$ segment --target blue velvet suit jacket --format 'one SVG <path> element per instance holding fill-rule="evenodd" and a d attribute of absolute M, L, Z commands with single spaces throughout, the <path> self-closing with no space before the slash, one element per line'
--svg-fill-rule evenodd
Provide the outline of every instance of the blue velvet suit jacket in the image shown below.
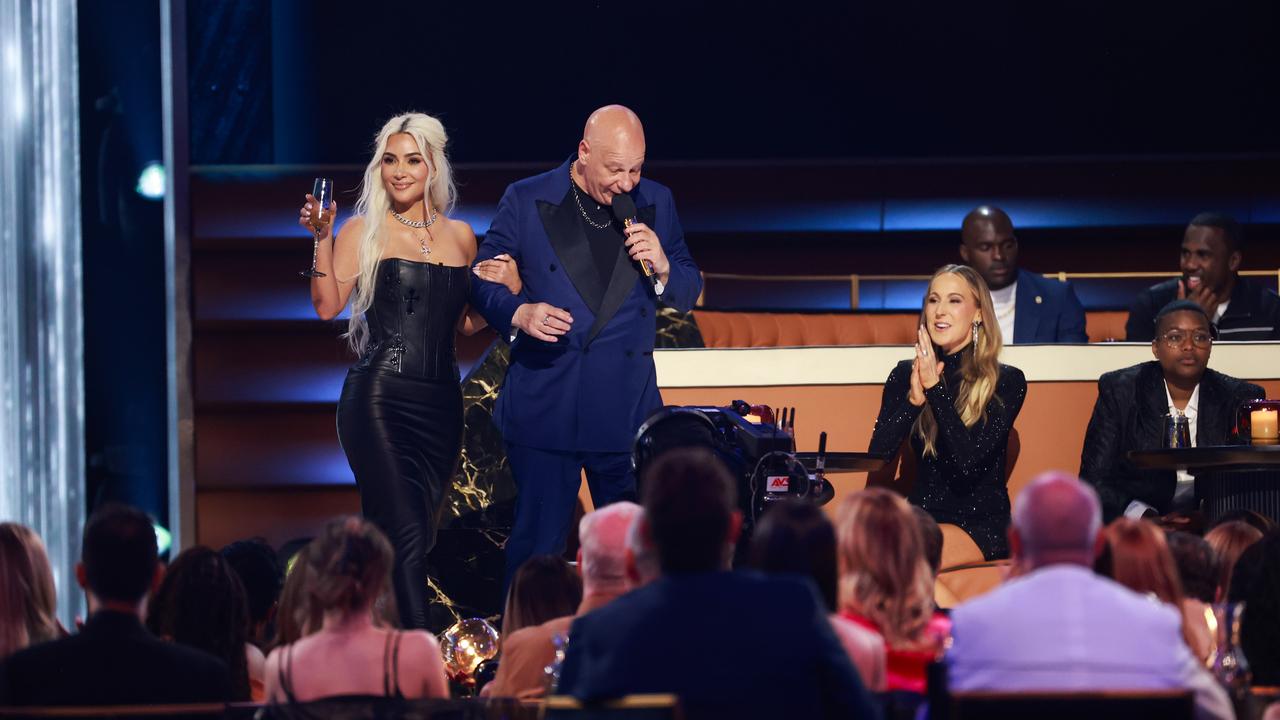
<path fill-rule="evenodd" d="M 1004 338 L 1005 343 L 1087 343 L 1085 311 L 1070 284 L 1051 279 L 1019 269 L 1016 289 L 1014 325 L 1014 338 Z"/>
<path fill-rule="evenodd" d="M 671 193 L 665 186 L 643 178 L 632 192 L 640 220 L 656 232 L 671 266 L 664 293 L 659 299 L 620 243 L 611 279 L 604 285 L 594 264 L 575 202 L 564 203 L 570 188 L 569 160 L 554 170 L 513 183 L 507 189 L 477 255 L 477 262 L 507 252 L 518 264 L 524 287 L 520 296 L 513 296 L 504 286 L 479 280 L 473 283 L 472 303 L 503 338 L 510 336 L 513 313 L 524 302 L 544 302 L 570 311 L 574 321 L 570 332 L 552 344 L 520 333 L 512 345 L 510 366 L 496 405 L 496 419 L 506 441 L 551 450 L 629 453 L 639 424 L 661 405 L 653 359 L 658 302 L 684 312 L 691 309 L 701 290 L 701 276 L 687 249 Z"/>

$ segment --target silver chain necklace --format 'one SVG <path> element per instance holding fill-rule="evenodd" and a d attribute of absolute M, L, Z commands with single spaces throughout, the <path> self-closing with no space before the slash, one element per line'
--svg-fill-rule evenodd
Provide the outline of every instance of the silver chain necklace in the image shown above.
<path fill-rule="evenodd" d="M 420 253 L 425 257 L 430 256 L 432 249 L 427 246 L 427 239 L 429 236 L 434 244 L 434 237 L 429 229 L 439 218 L 438 212 L 433 210 L 429 219 L 422 221 L 408 219 L 392 209 L 393 217 L 399 222 L 411 228 L 426 230 L 426 234 L 415 236 L 420 245 Z"/>
<path fill-rule="evenodd" d="M 581 191 L 578 188 L 576 183 L 573 178 L 572 165 L 571 163 L 570 176 L 571 188 L 583 219 L 592 227 L 598 229 L 603 229 L 610 226 L 611 221 L 607 220 L 602 224 L 598 224 L 590 218 L 585 209 L 580 198 Z"/>

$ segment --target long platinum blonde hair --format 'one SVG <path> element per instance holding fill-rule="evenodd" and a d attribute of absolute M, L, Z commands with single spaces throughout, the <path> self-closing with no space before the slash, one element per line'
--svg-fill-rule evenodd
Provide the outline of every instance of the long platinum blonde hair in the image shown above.
<path fill-rule="evenodd" d="M 955 403 L 965 427 L 972 427 L 977 423 L 986 421 L 987 406 L 993 397 L 999 400 L 995 393 L 999 375 L 999 356 L 1002 349 L 1002 335 L 997 322 L 990 293 L 984 279 L 972 268 L 965 265 L 949 264 L 936 271 L 930 280 L 930 289 L 935 279 L 944 274 L 958 275 L 966 281 L 980 310 L 982 321 L 975 339 L 962 355 L 960 388 L 955 392 Z M 914 426 L 914 432 L 923 440 L 925 456 L 936 456 L 937 423 L 930 406 L 926 403 Z M 929 290 L 926 289 L 919 322 L 926 325 L 925 311 Z"/>
<path fill-rule="evenodd" d="M 452 211 L 457 195 L 451 168 L 445 150 L 448 139 L 444 126 L 437 118 L 421 113 L 412 112 L 395 116 L 386 122 L 376 136 L 373 155 L 365 171 L 354 213 L 365 220 L 358 246 L 358 273 L 352 295 L 352 307 L 346 335 L 353 350 L 362 357 L 367 348 L 369 334 L 365 314 L 373 303 L 377 268 L 385 250 L 386 240 L 383 226 L 392 205 L 381 177 L 382 158 L 390 137 L 402 133 L 410 135 L 428 161 L 429 171 L 426 215 L 433 210 L 447 216 Z"/>

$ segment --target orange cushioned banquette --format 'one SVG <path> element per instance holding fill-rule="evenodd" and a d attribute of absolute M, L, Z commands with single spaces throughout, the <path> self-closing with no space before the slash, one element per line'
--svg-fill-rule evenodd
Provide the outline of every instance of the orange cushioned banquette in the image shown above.
<path fill-rule="evenodd" d="M 707 348 L 787 347 L 849 345 L 903 345 L 915 343 L 918 313 L 802 313 L 734 312 L 695 310 L 693 314 Z M 1095 311 L 1087 313 L 1087 333 L 1091 343 L 1123 340 L 1127 311 Z"/>

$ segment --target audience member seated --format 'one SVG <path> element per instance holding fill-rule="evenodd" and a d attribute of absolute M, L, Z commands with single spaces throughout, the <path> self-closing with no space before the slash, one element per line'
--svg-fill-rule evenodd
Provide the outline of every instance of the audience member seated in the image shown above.
<path fill-rule="evenodd" d="M 160 578 L 155 532 L 149 519 L 139 510 L 109 503 L 94 513 L 85 526 L 80 562 L 76 567 L 77 580 L 87 594 L 89 617 L 78 634 L 27 648 L 11 656 L 0 668 L 0 706 L 67 706 L 166 703 L 222 702 L 229 698 L 230 682 L 226 665 L 209 654 L 153 637 L 141 623 L 147 593 Z"/>
<path fill-rule="evenodd" d="M 56 618 L 56 591 L 51 570 L 43 544 L 35 532 L 19 523 L 0 523 L 0 662 L 13 653 L 26 647 L 65 636 Z"/>
<path fill-rule="evenodd" d="M 231 685 L 231 700 L 238 702 L 250 701 L 249 652 L 261 652 L 247 642 L 247 602 L 239 578 L 218 553 L 204 546 L 195 546 L 180 553 L 169 566 L 159 587 L 148 604 L 146 626 L 156 637 L 203 651 L 223 661 L 229 670 Z"/>
<path fill-rule="evenodd" d="M 1208 316 L 1200 306 L 1188 300 L 1175 300 L 1161 309 L 1156 321 L 1158 333 L 1151 345 L 1155 360 L 1103 374 L 1098 382 L 1098 397 L 1086 432 L 1081 461 L 1080 476 L 1094 486 L 1102 500 L 1105 518 L 1109 521 L 1122 515 L 1133 517 L 1195 511 L 1199 506 L 1194 476 L 1184 471 L 1138 470 L 1126 457 L 1130 451 L 1163 448 L 1165 415 L 1186 416 L 1192 446 L 1225 445 L 1234 426 L 1237 408 L 1243 400 L 1266 397 L 1262 388 L 1207 368 L 1214 338 Z"/>
<path fill-rule="evenodd" d="M 1180 276 L 1157 284 L 1140 293 L 1130 308 L 1126 331 L 1127 341 L 1147 342 L 1160 335 L 1155 322 L 1159 310 L 1176 299 L 1187 299 L 1201 307 L 1216 326 L 1221 340 L 1280 340 L 1280 297 L 1272 290 L 1237 274 L 1243 258 L 1243 237 L 1241 227 L 1233 218 L 1221 213 L 1205 212 L 1193 218 L 1184 233 L 1181 247 Z"/>
<path fill-rule="evenodd" d="M 1204 539 L 1186 532 L 1174 531 L 1166 534 L 1165 538 L 1174 562 L 1183 592 L 1182 606 L 1185 624 L 1195 632 L 1203 644 L 1191 647 L 1195 651 L 1204 652 L 1202 659 L 1207 659 L 1212 652 L 1216 640 L 1214 631 L 1216 620 L 1211 625 L 1208 614 L 1212 612 L 1210 605 L 1218 601 L 1219 563 L 1215 551 Z M 1188 637 L 1188 644 L 1192 643 L 1192 638 Z"/>
<path fill-rule="evenodd" d="M 247 599 L 248 615 L 247 635 L 251 649 L 249 653 L 249 672 L 252 695 L 256 702 L 263 700 L 265 661 L 264 651 L 269 640 L 268 632 L 274 621 L 277 610 L 282 581 L 282 572 L 274 550 L 260 538 L 235 542 L 221 549 L 220 553 L 241 581 Z"/>
<path fill-rule="evenodd" d="M 1064 473 L 1052 472 L 1039 475 L 1019 495 L 1008 536 L 1018 574 L 994 590 L 953 609 L 953 643 L 946 656 L 950 689 L 964 691 L 1089 691 L 1187 688 L 1195 691 L 1198 717 L 1229 718 L 1234 716 L 1228 696 L 1191 654 L 1182 638 L 1180 613 L 1093 573 L 1090 568 L 1104 544 L 1099 499 L 1091 487 Z"/>
<path fill-rule="evenodd" d="M 911 508 L 921 534 L 923 555 L 930 569 L 931 581 L 936 579 L 941 566 L 944 537 L 940 527 L 931 515 L 921 507 L 912 504 Z"/>
<path fill-rule="evenodd" d="M 742 523 L 735 496 L 736 481 L 710 449 L 684 448 L 668 451 L 649 464 L 640 481 L 644 510 L 644 531 L 658 554 L 662 577 L 574 620 L 557 692 L 590 702 L 639 693 L 673 693 L 679 696 L 687 718 L 871 718 L 877 713 L 856 671 L 834 633 L 810 581 L 791 578 L 769 577 L 750 572 L 734 573 L 727 570 Z"/>
<path fill-rule="evenodd" d="M 1005 531 L 1010 516 L 1005 467 L 1009 433 L 1025 399 L 1026 383 L 1022 371 L 999 363 L 1003 335 L 994 323 L 992 301 L 984 280 L 968 266 L 948 265 L 935 272 L 925 295 L 914 359 L 901 361 L 888 376 L 869 451 L 892 458 L 907 441 L 918 465 L 909 493 L 910 501 L 930 512 L 938 522 L 955 524 L 971 536 L 987 560 L 1007 557 Z"/>
<path fill-rule="evenodd" d="M 1232 520 L 1215 525 L 1205 536 L 1205 541 L 1215 552 L 1218 559 L 1218 598 L 1225 599 L 1231 587 L 1233 572 L 1237 562 L 1246 549 L 1264 537 L 1263 532 L 1241 520 Z"/>
<path fill-rule="evenodd" d="M 1241 626 L 1241 644 L 1252 674 L 1252 685 L 1257 686 L 1280 686 L 1280 533 L 1272 532 L 1246 549 L 1237 562 L 1228 597 L 1229 602 L 1244 602 L 1244 608 Z"/>
<path fill-rule="evenodd" d="M 752 567 L 767 574 L 788 574 L 811 578 L 816 585 L 837 636 L 859 672 L 865 686 L 875 692 L 886 690 L 886 657 L 883 637 L 877 632 L 838 614 L 837 548 L 835 528 L 820 508 L 810 501 L 787 501 L 771 506 L 760 521 L 751 539 L 749 562 Z"/>
<path fill-rule="evenodd" d="M 318 630 L 324 616 L 311 600 L 311 588 L 312 544 L 307 544 L 298 549 L 285 565 L 286 573 L 280 594 L 276 616 L 276 630 L 270 645 L 272 649 L 291 644 Z"/>
<path fill-rule="evenodd" d="M 583 582 L 581 577 L 563 558 L 552 555 L 533 556 L 518 568 L 511 581 L 503 615 L 502 631 L 505 638 L 524 628 L 536 626 L 554 619 L 572 615 L 580 605 L 583 597 Z"/>
<path fill-rule="evenodd" d="M 542 697 L 547 689 L 548 679 L 544 669 L 555 660 L 556 647 L 554 641 L 557 636 L 566 635 L 574 618 L 605 605 L 633 588 L 627 570 L 627 535 L 641 508 L 633 502 L 617 502 L 585 515 L 579 523 L 579 547 L 577 561 L 581 577 L 582 597 L 574 615 L 566 615 L 535 625 L 528 625 L 506 636 L 502 644 L 502 652 L 496 678 L 483 689 L 486 696 L 509 696 L 527 700 Z"/>
<path fill-rule="evenodd" d="M 318 630 L 293 643 L 273 650 L 266 661 L 266 694 L 268 702 L 302 702 L 335 697 L 389 697 L 413 699 L 449 696 L 439 644 L 431 634 L 422 630 L 398 631 L 375 623 L 374 604 L 390 588 L 393 553 L 387 538 L 371 523 L 355 516 L 331 520 L 303 558 L 308 562 L 310 601 L 323 616 Z"/>
<path fill-rule="evenodd" d="M 924 554 L 922 537 L 913 511 L 900 495 L 884 488 L 870 488 L 845 498 L 838 513 L 839 561 L 839 608 L 842 616 L 882 636 L 885 644 L 888 689 L 925 693 L 927 667 L 939 657 L 949 634 L 950 624 L 946 617 L 935 612 L 933 601 L 933 575 Z"/>
<path fill-rule="evenodd" d="M 999 325 L 1004 344 L 1045 343 L 1088 343 L 1085 311 L 1070 283 L 1047 279 L 1018 267 L 1019 245 L 1011 219 L 1002 209 L 990 206 L 979 206 L 968 213 L 962 222 L 960 255 L 964 263 L 972 267 L 983 277 L 991 294 L 994 311 L 993 323 Z"/>
<path fill-rule="evenodd" d="M 1203 662 L 1209 657 L 1214 641 L 1204 615 L 1204 606 L 1197 601 L 1187 602 L 1180 582 L 1176 565 L 1167 544 L 1165 533 L 1153 522 L 1120 517 L 1104 528 L 1109 554 L 1109 562 L 1104 575 L 1133 591 L 1155 599 L 1176 609 L 1182 617 L 1183 638 L 1197 659 Z"/>

